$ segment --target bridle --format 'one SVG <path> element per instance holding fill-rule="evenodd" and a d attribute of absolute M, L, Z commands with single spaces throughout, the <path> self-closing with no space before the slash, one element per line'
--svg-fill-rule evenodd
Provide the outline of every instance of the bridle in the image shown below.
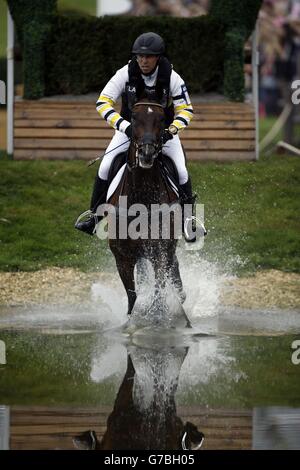
<path fill-rule="evenodd" d="M 154 158 L 157 158 L 158 155 L 162 149 L 163 143 L 162 139 L 161 137 L 158 143 L 142 143 L 140 144 L 136 142 L 134 138 L 133 139 L 132 137 L 131 142 L 133 144 L 134 150 L 134 162 L 129 165 L 129 161 L 127 164 L 129 170 L 131 170 L 138 167 L 139 165 L 139 155 L 142 150 L 148 146 L 150 146 L 154 148 Z M 157 107 L 163 109 L 164 109 L 162 105 L 158 103 L 150 102 L 138 102 L 133 105 L 133 109 L 139 106 L 146 106 Z"/>

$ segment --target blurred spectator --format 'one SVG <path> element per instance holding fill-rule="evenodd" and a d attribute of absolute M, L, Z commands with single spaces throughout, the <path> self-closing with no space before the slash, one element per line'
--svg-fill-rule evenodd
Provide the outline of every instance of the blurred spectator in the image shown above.
<path fill-rule="evenodd" d="M 180 17 L 200 16 L 208 13 L 210 0 L 132 0 L 133 5 L 130 14 L 139 16 L 144 15 L 166 15 Z"/>
<path fill-rule="evenodd" d="M 284 44 L 283 42 L 284 52 L 284 56 L 283 58 L 286 62 L 286 74 L 283 78 L 287 81 L 291 81 L 295 78 L 300 76 L 300 69 L 299 65 L 300 51 L 300 0 L 290 0 L 288 4 L 287 12 L 287 16 L 283 22 L 285 31 Z"/>
<path fill-rule="evenodd" d="M 276 75 L 276 66 L 278 58 L 282 57 L 283 53 L 282 41 L 284 36 L 284 30 L 282 24 L 281 16 L 279 17 L 273 0 L 265 0 L 259 14 L 259 19 L 260 67 L 260 87 L 259 91 L 260 99 L 260 113 L 261 117 L 272 114 L 277 114 L 279 110 L 278 107 L 279 92 L 278 81 Z"/>
<path fill-rule="evenodd" d="M 130 12 L 131 15 L 139 16 L 148 15 L 156 15 L 157 11 L 157 0 L 132 0 L 132 8 Z"/>
<path fill-rule="evenodd" d="M 284 102 L 289 101 L 290 87 L 290 83 L 296 76 L 300 77 L 300 0 L 264 0 L 264 1 L 259 17 L 260 45 L 260 93 L 262 113 L 272 114 L 278 112 L 278 98 L 280 95 Z"/>

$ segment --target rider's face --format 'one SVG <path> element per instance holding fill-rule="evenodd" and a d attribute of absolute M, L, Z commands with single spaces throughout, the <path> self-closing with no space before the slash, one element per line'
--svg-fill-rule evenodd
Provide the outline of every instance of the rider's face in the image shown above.
<path fill-rule="evenodd" d="M 142 73 L 147 74 L 153 71 L 155 68 L 157 64 L 159 57 L 160 56 L 154 55 L 137 55 L 137 61 Z"/>

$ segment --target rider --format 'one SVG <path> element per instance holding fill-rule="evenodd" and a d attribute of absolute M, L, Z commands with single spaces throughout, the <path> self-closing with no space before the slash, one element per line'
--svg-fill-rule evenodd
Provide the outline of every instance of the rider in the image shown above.
<path fill-rule="evenodd" d="M 98 173 L 95 179 L 88 220 L 76 223 L 75 227 L 91 235 L 95 233 L 96 213 L 98 206 L 106 202 L 106 195 L 108 187 L 108 177 L 111 164 L 116 155 L 127 150 L 132 131 L 131 120 L 132 106 L 143 97 L 153 99 L 162 105 L 165 109 L 166 123 L 167 128 L 164 132 L 163 139 L 164 143 L 163 152 L 172 159 L 177 169 L 179 177 L 179 183 L 184 203 L 193 204 L 196 198 L 192 193 L 191 181 L 186 168 L 185 157 L 179 137 L 177 133 L 187 127 L 193 116 L 193 108 L 184 81 L 173 69 L 171 64 L 164 54 L 165 50 L 164 40 L 157 34 L 150 31 L 141 35 L 135 40 L 132 50 L 133 58 L 129 63 L 117 71 L 102 91 L 96 104 L 96 108 L 100 115 L 115 129 L 115 133 L 106 151 L 107 155 L 103 159 L 100 165 Z M 120 96 L 122 96 L 122 108 L 120 114 L 113 107 Z"/>

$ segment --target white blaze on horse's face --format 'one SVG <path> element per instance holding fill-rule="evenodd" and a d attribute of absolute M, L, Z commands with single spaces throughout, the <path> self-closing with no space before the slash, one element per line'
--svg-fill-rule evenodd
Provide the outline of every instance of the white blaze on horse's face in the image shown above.
<path fill-rule="evenodd" d="M 146 112 L 151 113 L 153 113 L 154 112 L 152 108 L 150 107 L 148 107 L 148 111 Z"/>

